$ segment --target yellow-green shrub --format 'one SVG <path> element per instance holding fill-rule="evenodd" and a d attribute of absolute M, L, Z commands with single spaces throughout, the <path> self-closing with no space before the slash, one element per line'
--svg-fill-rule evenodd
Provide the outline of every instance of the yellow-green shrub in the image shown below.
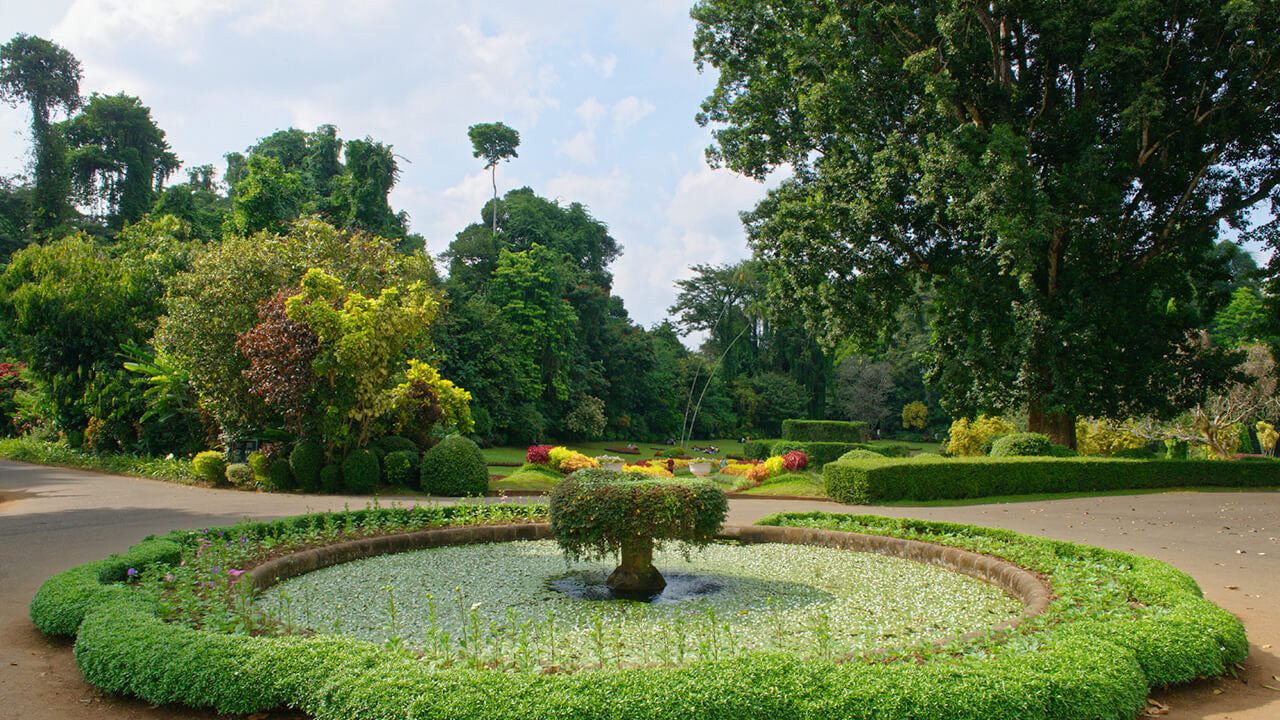
<path fill-rule="evenodd" d="M 1122 451 L 1147 447 L 1148 441 L 1105 419 L 1094 419 L 1078 418 L 1076 424 L 1077 449 L 1080 454 L 1088 456 L 1098 455 L 1103 456 L 1111 456 Z"/>
<path fill-rule="evenodd" d="M 954 421 L 950 428 L 949 437 L 942 448 L 952 456 L 978 456 L 984 454 L 984 445 L 989 438 L 1014 432 L 1015 428 L 998 416 L 992 417 L 981 415 L 975 421 L 969 421 L 966 417 Z"/>

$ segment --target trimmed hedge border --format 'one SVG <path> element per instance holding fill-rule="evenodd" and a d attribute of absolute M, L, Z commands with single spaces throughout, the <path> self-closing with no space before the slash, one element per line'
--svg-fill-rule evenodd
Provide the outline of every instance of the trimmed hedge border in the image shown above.
<path fill-rule="evenodd" d="M 900 500 L 933 500 L 1048 493 L 1152 489 L 1203 486 L 1241 488 L 1280 487 L 1280 462 L 1251 462 L 1208 460 L 1134 460 L 1107 458 L 981 457 L 973 458 L 932 458 L 840 460 L 823 465 L 824 492 L 833 500 L 851 505 Z"/>
<path fill-rule="evenodd" d="M 283 706 L 297 708 L 321 720 L 344 718 L 491 718 L 503 716 L 645 719 L 699 717 L 752 720 L 828 717 L 900 720 L 972 720 L 992 718 L 1075 720 L 1132 720 L 1151 687 L 1220 674 L 1247 655 L 1247 638 L 1239 621 L 1203 598 L 1193 579 L 1159 561 L 1091 547 L 969 526 L 874 517 L 812 513 L 773 516 L 760 523 L 785 529 L 744 528 L 736 531 L 744 541 L 778 532 L 783 537 L 810 536 L 809 527 L 838 543 L 856 543 L 854 532 L 890 547 L 895 538 L 945 544 L 940 555 L 965 563 L 957 549 L 994 556 L 1044 575 L 1062 597 L 1050 599 L 1045 612 L 1003 632 L 1003 644 L 963 639 L 939 649 L 906 648 L 900 659 L 884 654 L 837 663 L 760 653 L 723 661 L 693 663 L 677 668 L 643 668 L 540 675 L 460 668 L 433 670 L 406 652 L 342 637 L 255 637 L 200 631 L 160 621 L 143 596 L 109 580 L 142 563 L 175 561 L 183 532 L 144 541 L 124 555 L 71 569 L 45 582 L 31 605 L 32 618 L 46 634 L 76 635 L 76 659 L 87 681 L 107 691 L 134 695 L 154 704 L 177 702 L 227 713 L 252 713 Z M 380 537 L 367 543 L 371 553 L 392 542 Z M 539 533 L 516 525 L 501 534 Z M 473 526 L 458 535 L 476 538 L 483 533 Z M 332 551 L 335 563 L 351 551 Z"/>

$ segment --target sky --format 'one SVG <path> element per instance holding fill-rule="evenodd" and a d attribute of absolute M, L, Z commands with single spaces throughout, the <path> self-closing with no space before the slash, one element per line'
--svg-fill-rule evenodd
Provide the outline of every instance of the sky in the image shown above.
<path fill-rule="evenodd" d="M 580 201 L 624 248 L 613 267 L 615 289 L 636 321 L 648 327 L 662 320 L 676 296 L 675 280 L 692 277 L 691 264 L 732 262 L 750 256 L 738 216 L 764 196 L 766 186 L 726 170 L 712 170 L 703 159 L 711 134 L 693 121 L 701 102 L 715 86 L 714 70 L 699 74 L 693 61 L 689 0 L 648 0 L 638 3 L 561 0 L 557 3 L 499 0 L 485 2 L 372 0 L 0 0 L 0 42 L 21 31 L 49 39 L 71 51 L 83 65 L 82 95 L 125 93 L 140 97 L 186 168 L 210 163 L 221 172 L 225 152 L 241 151 L 278 129 L 335 124 L 344 139 L 369 137 L 391 145 L 400 158 L 401 178 L 390 197 L 392 208 L 409 212 L 411 230 L 425 236 L 430 254 L 443 252 L 456 233 L 474 221 L 493 190 L 482 160 L 473 157 L 466 129 L 474 123 L 501 121 L 520 131 L 519 157 L 498 168 L 498 192 L 525 186 L 564 205 Z M 0 176 L 23 174 L 30 164 L 29 109 L 0 106 Z"/>

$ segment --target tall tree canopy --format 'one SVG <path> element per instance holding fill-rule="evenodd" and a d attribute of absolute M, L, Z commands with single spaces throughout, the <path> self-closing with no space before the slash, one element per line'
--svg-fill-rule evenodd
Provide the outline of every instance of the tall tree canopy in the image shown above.
<path fill-rule="evenodd" d="M 1068 0 L 1053 4 L 929 0 L 909 4 L 876 0 L 703 0 L 694 7 L 696 61 L 719 69 L 718 84 L 698 120 L 715 128 L 711 159 L 759 179 L 784 164 L 795 172 L 748 217 L 748 231 L 759 254 L 779 270 L 781 300 L 793 299 L 833 333 L 869 339 L 893 324 L 894 312 L 922 280 L 932 284 L 935 309 L 932 375 L 956 410 L 1028 407 L 1032 428 L 1072 445 L 1075 416 L 1168 411 L 1225 370 L 1223 359 L 1198 351 L 1191 334 L 1214 310 L 1210 259 L 1221 222 L 1245 229 L 1249 210 L 1264 200 L 1280 205 L 1280 55 L 1277 50 L 1280 4 L 1270 0 L 1190 3 Z M 1275 243 L 1275 221 L 1252 233 Z"/>
<path fill-rule="evenodd" d="M 41 235 L 56 226 L 65 214 L 67 195 L 61 144 L 50 124 L 52 113 L 59 108 L 69 114 L 80 106 L 79 83 L 81 76 L 80 63 L 69 51 L 45 39 L 20 33 L 0 48 L 0 99 L 15 105 L 21 101 L 29 106 L 32 114 L 31 126 L 34 143 L 34 164 L 35 186 L 32 217 L 34 230 Z"/>
<path fill-rule="evenodd" d="M 109 96 L 94 94 L 81 113 L 65 123 L 63 130 L 68 144 L 70 165 L 80 201 L 95 207 L 98 215 L 106 216 L 108 226 L 115 229 L 137 221 L 150 210 L 163 183 L 181 164 L 167 143 L 164 132 L 154 123 L 149 110 L 138 98 L 122 94 Z"/>
<path fill-rule="evenodd" d="M 496 235 L 497 229 L 497 204 L 496 167 L 500 162 L 518 156 L 516 149 L 520 143 L 519 132 L 500 122 L 471 125 L 468 129 L 468 134 L 473 146 L 473 157 L 483 157 L 486 162 L 485 169 L 490 170 L 493 187 L 493 204 L 491 228 Z"/>

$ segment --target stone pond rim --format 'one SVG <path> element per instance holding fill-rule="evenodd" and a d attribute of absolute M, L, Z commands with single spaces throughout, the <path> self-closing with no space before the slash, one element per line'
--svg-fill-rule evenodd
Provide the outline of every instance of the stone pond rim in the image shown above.
<path fill-rule="evenodd" d="M 1020 601 L 1024 605 L 1019 615 L 986 628 L 959 636 L 934 639 L 928 642 L 939 644 L 976 637 L 988 632 L 1012 628 L 1041 613 L 1048 607 L 1053 592 L 1046 582 L 1032 572 L 1001 559 L 949 546 L 888 536 L 806 528 L 753 526 L 724 526 L 716 539 L 736 541 L 744 544 L 777 543 L 818 546 L 897 557 L 942 567 L 996 585 Z M 254 594 L 288 579 L 331 566 L 382 555 L 456 545 L 555 539 L 550 523 L 519 523 L 514 524 L 452 527 L 361 539 L 314 548 L 272 559 L 248 572 Z"/>

